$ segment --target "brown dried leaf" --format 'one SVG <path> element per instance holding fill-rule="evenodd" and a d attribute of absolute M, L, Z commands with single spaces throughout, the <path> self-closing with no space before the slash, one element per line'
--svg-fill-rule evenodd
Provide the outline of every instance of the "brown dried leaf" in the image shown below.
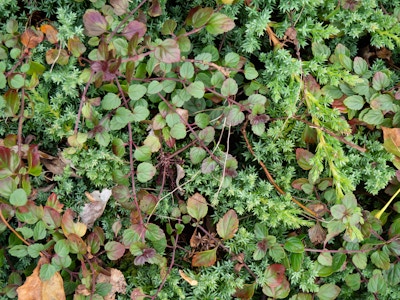
<path fill-rule="evenodd" d="M 308 208 L 314 212 L 315 212 L 317 217 L 322 217 L 325 213 L 329 211 L 324 203 L 314 203 L 316 204 L 311 204 L 307 206 Z"/>
<path fill-rule="evenodd" d="M 42 32 L 45 34 L 47 39 L 50 43 L 55 44 L 58 42 L 58 31 L 52 26 L 48 24 L 43 24 L 45 25 L 41 25 L 40 30 Z"/>
<path fill-rule="evenodd" d="M 119 293 L 126 294 L 126 290 L 127 284 L 125 279 L 124 276 L 121 271 L 117 269 L 111 268 L 110 271 L 111 275 L 107 276 L 101 273 L 97 276 L 96 281 L 96 283 L 110 283 L 112 287 L 110 292 L 104 298 L 104 300 L 113 300 L 116 298 L 114 294 Z"/>
<path fill-rule="evenodd" d="M 89 227 L 92 227 L 94 223 L 103 213 L 107 203 L 112 193 L 112 191 L 108 189 L 103 189 L 101 193 L 97 190 L 90 193 L 84 193 L 91 202 L 86 204 L 83 208 L 80 214 L 81 221 Z"/>
<path fill-rule="evenodd" d="M 315 225 L 308 230 L 308 234 L 311 242 L 314 244 L 320 244 L 324 242 L 326 237 L 326 233 L 319 223 L 318 221 Z"/>
<path fill-rule="evenodd" d="M 91 291 L 88 289 L 87 289 L 85 285 L 81 284 L 75 289 L 75 295 L 91 296 L 89 295 L 91 295 Z"/>
<path fill-rule="evenodd" d="M 63 284 L 63 280 L 58 271 L 48 280 L 42 281 L 39 276 L 40 269 L 42 265 L 49 262 L 47 258 L 41 257 L 36 267 L 31 275 L 27 277 L 25 283 L 21 286 L 17 288 L 18 300 L 35 300 L 39 299 L 48 300 L 62 300 L 66 299 Z"/>
<path fill-rule="evenodd" d="M 27 28 L 21 36 L 21 42 L 25 47 L 30 49 L 35 48 L 38 44 L 42 42 L 44 37 L 43 33 L 41 31 L 37 31 L 31 28 Z"/>

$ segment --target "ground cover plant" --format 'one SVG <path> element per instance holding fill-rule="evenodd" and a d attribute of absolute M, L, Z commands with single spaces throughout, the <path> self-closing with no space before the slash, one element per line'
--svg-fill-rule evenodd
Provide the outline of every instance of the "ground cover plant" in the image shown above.
<path fill-rule="evenodd" d="M 2 299 L 295 299 L 400 299 L 400 203 L 396 199 L 400 189 L 400 53 L 400 1 L 350 0 L 275 1 L 239 0 L 204 1 L 120 0 L 93 0 L 31 1 L 1 0 L 0 5 L 0 119 L 0 294 Z"/>

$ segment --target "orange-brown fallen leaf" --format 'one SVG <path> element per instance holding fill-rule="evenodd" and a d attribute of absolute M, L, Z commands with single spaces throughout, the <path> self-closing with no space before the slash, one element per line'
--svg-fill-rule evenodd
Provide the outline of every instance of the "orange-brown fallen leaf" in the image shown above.
<path fill-rule="evenodd" d="M 47 258 L 43 257 L 39 260 L 38 264 L 31 275 L 27 277 L 25 283 L 17 289 L 18 299 L 21 300 L 39 300 L 37 299 L 46 300 L 65 300 L 66 298 L 63 285 L 63 280 L 58 271 L 48 280 L 42 281 L 39 276 L 40 269 L 42 265 L 49 262 Z"/>

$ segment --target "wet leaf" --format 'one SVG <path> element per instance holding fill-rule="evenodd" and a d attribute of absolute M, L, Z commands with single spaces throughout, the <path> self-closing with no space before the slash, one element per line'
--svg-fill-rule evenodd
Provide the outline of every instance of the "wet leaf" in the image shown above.
<path fill-rule="evenodd" d="M 91 9 L 88 9 L 85 13 L 83 17 L 83 21 L 86 33 L 86 35 L 93 37 L 95 36 L 99 36 L 105 32 L 106 32 L 107 28 L 107 22 L 105 18 L 99 11 Z"/>
<path fill-rule="evenodd" d="M 206 216 L 208 211 L 208 207 L 206 199 L 200 194 L 196 193 L 188 199 L 187 204 L 187 210 L 189 215 L 199 221 Z"/>
<path fill-rule="evenodd" d="M 195 267 L 209 267 L 215 264 L 216 260 L 216 254 L 217 248 L 216 248 L 209 250 L 200 252 L 196 252 L 193 256 L 192 261 L 192 266 Z"/>
<path fill-rule="evenodd" d="M 217 224 L 216 228 L 218 233 L 220 237 L 225 240 L 230 239 L 234 236 L 238 229 L 239 223 L 239 221 L 236 212 L 232 209 L 231 209 L 221 218 Z"/>

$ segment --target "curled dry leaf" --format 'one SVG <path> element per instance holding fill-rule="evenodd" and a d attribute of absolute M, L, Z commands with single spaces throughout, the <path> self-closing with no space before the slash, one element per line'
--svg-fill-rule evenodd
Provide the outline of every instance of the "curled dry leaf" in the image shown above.
<path fill-rule="evenodd" d="M 52 26 L 48 24 L 45 24 L 40 26 L 40 31 L 44 33 L 45 34 L 47 39 L 50 43 L 55 44 L 58 42 L 58 31 Z"/>
<path fill-rule="evenodd" d="M 176 178 L 176 185 L 178 189 L 181 194 L 184 194 L 185 191 L 184 190 L 181 186 L 180 184 L 180 180 L 185 177 L 185 172 L 183 168 L 178 164 L 176 164 L 177 173 Z"/>
<path fill-rule="evenodd" d="M 39 299 L 46 300 L 62 300 L 66 299 L 63 284 L 63 280 L 58 271 L 48 280 L 42 281 L 39 276 L 40 269 L 42 265 L 49 262 L 47 258 L 43 257 L 39 260 L 38 264 L 31 275 L 27 277 L 25 283 L 17 289 L 18 299 L 21 300 L 35 300 Z"/>
<path fill-rule="evenodd" d="M 179 271 L 180 276 L 192 286 L 196 286 L 198 285 L 198 281 L 194 279 L 193 279 L 184 273 L 184 271 L 180 270 Z"/>
<path fill-rule="evenodd" d="M 111 275 L 107 276 L 101 273 L 97 276 L 96 283 L 110 283 L 112 287 L 110 292 L 104 297 L 104 300 L 113 300 L 116 298 L 114 294 L 119 293 L 126 294 L 126 290 L 127 284 L 124 276 L 120 270 L 111 267 L 110 271 Z"/>
<path fill-rule="evenodd" d="M 89 227 L 92 227 L 95 221 L 102 215 L 108 201 L 111 196 L 112 191 L 108 189 L 103 189 L 101 193 L 97 190 L 90 193 L 85 193 L 86 197 L 92 202 L 85 204 L 80 214 L 81 221 Z"/>

